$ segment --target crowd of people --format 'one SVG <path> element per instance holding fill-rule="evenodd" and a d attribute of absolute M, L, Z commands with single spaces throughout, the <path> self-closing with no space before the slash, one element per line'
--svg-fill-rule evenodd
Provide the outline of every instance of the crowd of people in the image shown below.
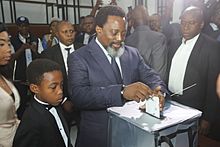
<path fill-rule="evenodd" d="M 220 2 L 213 3 L 207 7 L 202 3 L 192 3 L 186 6 L 180 17 L 180 24 L 170 24 L 170 16 L 163 17 L 158 14 L 149 15 L 146 6 L 138 5 L 134 9 L 130 9 L 127 16 L 122 8 L 113 0 L 111 4 L 100 8 L 101 0 L 97 0 L 96 4 L 90 14 L 80 18 L 80 24 L 76 25 L 66 20 L 53 18 L 49 26 L 50 34 L 45 34 L 42 39 L 31 33 L 29 19 L 23 15 L 17 18 L 16 23 L 18 31 L 16 35 L 9 38 L 6 25 L 0 22 L 0 141 L 0 146 L 9 147 L 51 146 L 58 147 L 72 147 L 69 131 L 74 122 L 78 128 L 75 147 L 107 147 L 108 114 L 106 109 L 113 106 L 122 106 L 128 101 L 133 100 L 139 102 L 148 98 L 152 95 L 158 96 L 160 101 L 160 108 L 162 112 L 166 98 L 202 111 L 202 116 L 199 121 L 199 133 L 216 140 L 220 141 L 220 119 L 218 115 L 220 111 L 220 42 Z"/>

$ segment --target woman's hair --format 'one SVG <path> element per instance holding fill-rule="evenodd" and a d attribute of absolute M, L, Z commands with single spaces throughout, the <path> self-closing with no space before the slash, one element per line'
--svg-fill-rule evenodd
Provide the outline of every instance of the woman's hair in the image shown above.
<path fill-rule="evenodd" d="M 11 65 L 7 64 L 8 65 L 0 65 L 0 74 L 4 76 L 8 79 L 12 79 L 12 69 Z M 4 23 L 0 22 L 0 33 L 6 31 L 7 33 L 7 29 Z"/>
<path fill-rule="evenodd" d="M 0 33 L 6 31 L 7 31 L 7 29 L 4 23 L 0 22 Z"/>

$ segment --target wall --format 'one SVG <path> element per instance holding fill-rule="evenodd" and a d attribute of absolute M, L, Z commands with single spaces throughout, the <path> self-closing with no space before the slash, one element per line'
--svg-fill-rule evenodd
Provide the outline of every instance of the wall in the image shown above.
<path fill-rule="evenodd" d="M 43 4 L 34 4 L 19 2 L 15 2 L 16 4 L 16 13 L 17 17 L 22 15 L 28 17 L 31 23 L 34 23 L 43 24 L 47 23 L 46 16 L 46 6 Z M 9 6 L 9 1 L 3 1 L 4 12 L 5 16 L 5 22 L 7 23 L 11 23 L 11 18 Z M 133 6 L 135 5 L 134 0 L 117 0 L 118 5 L 121 6 L 127 13 L 127 7 L 129 6 Z M 68 8 L 68 20 L 74 23 L 74 9 L 72 8 Z M 91 10 L 90 8 L 81 8 L 80 11 L 80 15 L 83 16 L 90 14 Z M 92 6 L 91 0 L 80 0 L 80 3 L 78 4 L 85 6 Z M 52 16 L 52 7 L 49 7 L 49 20 Z M 57 8 L 55 5 L 54 9 L 54 13 L 55 17 L 58 17 L 57 12 Z M 68 0 L 68 4 L 73 5 L 73 0 Z M 48 2 L 52 2 L 54 3 L 57 1 L 55 0 L 48 0 Z M 36 1 L 45 2 L 45 0 L 33 0 L 31 1 Z M 1 14 L 0 14 L 0 21 L 3 21 L 2 16 Z M 76 16 L 78 16 L 78 9 L 76 12 Z M 59 4 L 61 4 L 61 0 L 59 0 Z M 61 13 L 61 9 L 59 9 L 60 11 L 60 15 Z M 97 0 L 94 0 L 94 4 L 96 1 Z M 1 9 L 0 7 L 0 13 L 1 13 Z M 78 19 L 76 21 L 78 24 Z M 12 21 L 15 21 L 15 17 L 14 20 Z"/>
<path fill-rule="evenodd" d="M 45 5 L 41 4 L 30 4 L 26 3 L 16 2 L 16 10 L 17 16 L 25 15 L 26 16 L 30 19 L 30 22 L 34 23 L 43 24 L 47 23 L 46 16 L 46 9 Z M 179 16 L 183 8 L 183 4 L 184 0 L 175 0 L 174 3 L 173 18 L 173 22 L 179 22 Z M 148 10 L 150 15 L 157 12 L 157 0 L 143 0 L 143 3 L 148 6 Z M 127 13 L 127 7 L 131 6 L 134 7 L 135 5 L 135 0 L 117 0 L 118 5 L 121 6 Z M 4 6 L 5 20 L 6 23 L 11 23 L 10 11 L 9 6 L 9 2 L 7 1 L 3 1 Z M 74 12 L 73 8 L 68 8 L 68 18 L 72 23 L 76 22 L 74 20 Z M 90 13 L 91 9 L 89 8 L 84 8 L 80 9 L 80 15 L 82 16 L 87 15 Z M 80 5 L 87 6 L 91 6 L 91 0 L 80 0 Z M 51 11 L 51 7 L 49 7 L 49 21 L 52 16 Z M 57 7 L 54 7 L 54 14 L 57 18 Z M 73 4 L 73 0 L 68 0 L 68 4 Z M 38 1 L 45 2 L 45 0 L 31 0 L 34 1 Z M 48 0 L 48 2 L 56 2 L 56 0 Z M 2 15 L 0 15 L 0 21 L 2 21 Z M 78 16 L 78 11 L 76 11 L 76 16 Z M 77 18 L 76 23 L 78 23 L 78 19 Z M 57 0 L 59 1 L 60 4 L 61 0 Z M 94 0 L 94 4 L 95 2 L 97 0 Z M 110 1 L 108 0 L 103 0 L 106 1 Z M 61 10 L 60 13 L 61 15 Z"/>

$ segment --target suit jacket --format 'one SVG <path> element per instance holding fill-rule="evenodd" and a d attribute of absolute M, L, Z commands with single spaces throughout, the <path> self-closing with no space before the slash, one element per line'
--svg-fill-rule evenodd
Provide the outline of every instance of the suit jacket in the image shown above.
<path fill-rule="evenodd" d="M 63 83 L 63 95 L 64 97 L 68 97 L 67 79 L 67 75 L 66 68 L 64 62 L 63 56 L 61 51 L 60 46 L 59 44 L 58 44 L 54 46 L 45 50 L 41 53 L 41 58 L 46 58 L 54 61 L 58 63 L 61 67 L 61 68 L 63 75 L 64 78 Z M 75 42 L 74 45 L 75 50 L 76 50 L 83 46 L 83 44 Z"/>
<path fill-rule="evenodd" d="M 17 63 L 16 64 L 15 73 L 14 77 L 15 75 L 15 80 L 20 80 L 26 82 L 26 72 L 23 71 L 26 71 L 26 59 L 25 52 L 23 52 L 17 60 L 16 58 Z M 17 52 L 20 47 L 24 44 L 19 38 L 19 33 L 18 33 L 13 37 L 11 38 L 11 42 L 14 48 L 15 52 Z M 38 38 L 34 35 L 35 34 L 29 33 L 30 37 L 28 38 L 30 38 L 30 42 L 35 42 L 38 47 L 39 40 L 38 42 Z M 37 59 L 39 55 L 31 50 L 32 60 Z"/>
<path fill-rule="evenodd" d="M 186 69 L 183 85 L 183 88 L 187 87 L 196 83 L 197 85 L 190 89 L 184 91 L 182 95 L 177 97 L 173 97 L 173 99 L 185 105 L 201 110 L 203 113 L 203 118 L 208 121 L 213 121 L 215 114 L 215 110 L 217 102 L 217 97 L 215 89 L 216 82 L 217 76 L 220 70 L 219 46 L 218 42 L 205 35 L 201 33 L 199 37 L 194 46 L 190 56 L 188 62 Z M 168 68 L 170 72 L 170 69 L 172 59 L 175 53 L 181 44 L 182 42 L 182 38 L 180 38 L 172 41 L 169 48 L 168 59 Z"/>
<path fill-rule="evenodd" d="M 107 139 L 108 117 L 107 108 L 114 106 L 121 106 L 124 104 L 121 98 L 121 91 L 122 85 L 117 84 L 115 77 L 110 64 L 107 58 L 102 50 L 95 41 L 94 38 L 88 45 L 83 47 L 79 50 L 70 55 L 70 58 L 68 58 L 68 65 L 69 71 L 68 75 L 69 81 L 69 92 L 74 103 L 81 111 L 81 116 L 79 140 L 79 147 L 107 147 Z M 143 59 L 138 53 L 137 49 L 130 47 L 126 46 L 123 54 L 120 58 L 120 60 L 123 76 L 123 83 L 126 85 L 139 81 L 143 82 L 149 86 L 154 89 L 156 86 L 161 85 L 162 89 L 166 92 L 164 83 L 160 79 L 158 74 L 157 74 L 150 68 L 145 64 Z"/>
<path fill-rule="evenodd" d="M 50 147 L 48 146 L 55 147 L 65 147 L 65 146 L 64 142 L 57 125 L 55 119 L 51 113 L 46 108 L 46 107 L 39 103 L 35 100 L 33 99 L 30 104 L 28 108 L 26 109 L 21 121 L 16 132 L 13 143 L 13 147 Z M 63 116 L 62 117 L 62 112 L 61 108 L 57 107 L 57 112 L 59 115 L 68 138 L 69 138 L 69 133 L 68 127 Z M 71 147 L 72 146 L 69 139 L 69 147 Z"/>
<path fill-rule="evenodd" d="M 137 26 L 132 34 L 127 37 L 125 41 L 126 45 L 128 45 L 137 48 L 147 64 L 152 68 L 157 71 L 160 75 L 162 79 L 165 79 L 167 71 L 167 47 L 166 40 L 165 36 L 161 33 L 150 30 L 150 29 L 148 26 L 144 25 L 140 26 Z"/>
<path fill-rule="evenodd" d="M 84 38 L 85 34 L 86 33 L 82 32 L 80 33 L 79 33 L 76 37 L 75 41 L 79 43 L 83 43 L 82 44 L 84 43 Z M 96 35 L 96 33 L 95 33 L 91 35 L 90 34 L 89 43 Z"/>
<path fill-rule="evenodd" d="M 203 33 L 207 34 L 209 36 L 214 39 L 217 39 L 218 38 L 220 34 L 220 30 L 218 30 L 214 31 L 210 24 L 207 24 L 203 29 Z"/>

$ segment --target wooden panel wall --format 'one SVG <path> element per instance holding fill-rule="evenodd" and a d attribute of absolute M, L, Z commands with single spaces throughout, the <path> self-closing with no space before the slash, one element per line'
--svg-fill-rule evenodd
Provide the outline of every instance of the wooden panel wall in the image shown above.
<path fill-rule="evenodd" d="M 49 33 L 49 25 L 42 25 L 36 24 L 38 25 L 34 24 L 30 24 L 30 32 L 31 32 L 37 36 L 37 37 L 42 38 L 43 35 Z M 17 26 L 14 24 L 6 24 L 6 25 L 8 29 L 9 34 L 12 36 L 14 36 L 16 34 L 17 30 Z"/>

